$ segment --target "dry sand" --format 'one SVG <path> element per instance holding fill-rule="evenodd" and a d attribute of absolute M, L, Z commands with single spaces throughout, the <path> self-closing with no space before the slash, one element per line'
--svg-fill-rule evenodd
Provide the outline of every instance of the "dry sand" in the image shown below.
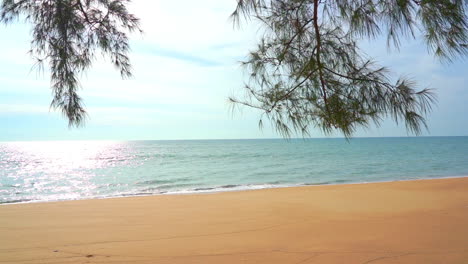
<path fill-rule="evenodd" d="M 468 177 L 462 178 L 383 183 L 300 187 L 195 195 L 174 195 L 9 205 L 0 206 L 0 263 L 222 263 L 360 263 L 412 263 L 457 263 L 468 264 Z"/>

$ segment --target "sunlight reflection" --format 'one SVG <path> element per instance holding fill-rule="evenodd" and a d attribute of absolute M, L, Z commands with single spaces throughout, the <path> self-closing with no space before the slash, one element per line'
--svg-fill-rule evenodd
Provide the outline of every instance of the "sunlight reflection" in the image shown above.
<path fill-rule="evenodd" d="M 122 156 L 122 150 L 127 147 L 126 142 L 92 141 L 55 141 L 51 142 L 14 142 L 3 144 L 7 151 L 1 153 L 8 153 L 1 157 L 0 168 L 2 175 L 7 177 L 7 184 L 11 186 L 10 191 L 21 189 L 23 191 L 15 193 L 23 198 L 25 194 L 33 201 L 38 194 L 47 194 L 48 200 L 75 199 L 88 196 L 92 193 L 96 193 L 99 186 L 96 176 L 96 171 L 118 165 L 123 165 L 129 161 Z"/>

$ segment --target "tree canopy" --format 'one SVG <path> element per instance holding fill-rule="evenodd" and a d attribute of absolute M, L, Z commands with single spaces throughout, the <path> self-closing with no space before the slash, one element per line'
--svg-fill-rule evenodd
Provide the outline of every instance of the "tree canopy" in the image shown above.
<path fill-rule="evenodd" d="M 435 97 L 430 89 L 417 90 L 415 81 L 404 77 L 393 79 L 388 68 L 381 66 L 361 50 L 358 45 L 360 40 L 385 36 L 389 47 L 399 48 L 405 38 L 424 38 L 428 51 L 446 63 L 468 53 L 468 22 L 467 15 L 468 1 L 463 0 L 237 0 L 237 7 L 232 15 L 235 24 L 252 19 L 260 22 L 264 28 L 264 33 L 256 50 L 251 51 L 243 64 L 249 73 L 249 80 L 245 87 L 246 97 L 229 99 L 234 103 L 262 110 L 261 124 L 264 116 L 271 121 L 278 132 L 286 136 L 296 133 L 308 135 L 312 127 L 319 127 L 326 133 L 338 130 L 348 137 L 359 127 L 377 124 L 389 116 L 397 122 L 404 122 L 408 130 L 417 134 L 426 126 L 426 117 L 435 101 Z M 46 62 L 50 69 L 53 94 L 51 107 L 60 109 L 68 119 L 70 127 L 81 124 L 86 114 L 77 91 L 79 87 L 79 75 L 90 67 L 98 51 L 108 56 L 124 78 L 131 75 L 131 67 L 128 55 L 129 48 L 128 34 L 134 31 L 141 31 L 138 18 L 128 11 L 129 0 L 2 0 L 0 8 L 0 22 L 7 23 L 23 18 L 33 26 L 30 52 L 40 67 Z"/>
<path fill-rule="evenodd" d="M 129 13 L 127 9 L 128 0 L 2 0 L 0 8 L 0 22 L 9 23 L 19 18 L 23 18 L 27 21 L 32 23 L 33 28 L 30 54 L 36 59 L 38 67 L 42 67 L 47 62 L 51 73 L 51 84 L 53 91 L 53 98 L 51 107 L 60 109 L 64 115 L 68 118 L 70 126 L 76 126 L 81 124 L 86 115 L 81 99 L 77 92 L 79 85 L 79 75 L 90 67 L 95 57 L 95 53 L 99 49 L 103 54 L 108 56 L 114 65 L 120 72 L 123 78 L 131 76 L 131 65 L 127 55 L 129 50 L 128 33 L 139 29 L 139 21 L 134 15 Z"/>
<path fill-rule="evenodd" d="M 278 132 L 288 137 L 293 132 L 308 135 L 311 126 L 318 126 L 326 133 L 339 129 L 347 138 L 359 127 L 366 127 L 373 123 L 378 125 L 384 118 L 391 117 L 396 123 L 403 121 L 409 131 L 419 134 L 426 125 L 425 115 L 430 111 L 436 98 L 430 89 L 417 90 L 415 82 L 408 78 L 403 77 L 393 80 L 388 69 L 379 65 L 359 49 L 358 42 L 363 39 L 374 39 L 382 35 L 386 37 L 388 47 L 399 48 L 403 39 L 409 37 L 414 38 L 423 37 L 429 51 L 446 63 L 468 53 L 468 21 L 466 12 L 468 5 L 468 1 L 460 0 L 332 0 L 238 0 L 238 5 L 232 16 L 234 23 L 239 23 L 243 19 L 253 19 L 260 22 L 265 32 L 256 50 L 250 52 L 248 58 L 243 64 L 251 76 L 245 87 L 246 94 L 245 98 L 229 98 L 234 103 L 250 106 L 262 110 L 262 115 L 270 119 Z"/>

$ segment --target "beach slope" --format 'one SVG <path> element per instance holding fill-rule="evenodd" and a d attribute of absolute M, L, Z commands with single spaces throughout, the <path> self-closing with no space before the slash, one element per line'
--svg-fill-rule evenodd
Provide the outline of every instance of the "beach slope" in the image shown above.
<path fill-rule="evenodd" d="M 319 263 L 376 264 L 393 263 L 455 263 L 468 264 L 468 177 L 459 178 L 362 184 L 299 187 L 192 195 L 169 195 L 27 204 L 0 205 L 0 263 L 54 263 L 136 263 L 140 264 L 161 263 Z"/>

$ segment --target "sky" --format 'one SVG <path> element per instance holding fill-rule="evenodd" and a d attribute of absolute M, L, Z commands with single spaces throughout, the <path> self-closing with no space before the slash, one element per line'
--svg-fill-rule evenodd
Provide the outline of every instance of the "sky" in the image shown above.
<path fill-rule="evenodd" d="M 84 126 L 79 128 L 68 128 L 67 121 L 60 113 L 49 108 L 52 95 L 47 70 L 41 73 L 32 68 L 34 61 L 27 53 L 31 39 L 29 25 L 22 23 L 16 23 L 6 26 L 0 25 L 1 40 L 0 45 L 0 141 L 47 140 L 146 140 L 272 138 L 282 137 L 267 124 L 262 130 L 258 126 L 260 111 L 241 107 L 233 112 L 227 98 L 233 95 L 242 95 L 247 73 L 239 65 L 250 50 L 254 49 L 260 33 L 254 23 L 245 24 L 240 28 L 234 28 L 228 17 L 235 8 L 236 1 L 203 0 L 197 1 L 152 1 L 134 0 L 129 9 L 140 18 L 144 34 L 131 34 L 131 57 L 134 77 L 124 80 L 108 61 L 98 56 L 93 66 L 80 79 L 82 88 L 79 93 L 83 99 L 89 116 Z M 404 41 L 400 51 L 389 51 L 384 40 L 378 39 L 371 41 L 362 41 L 361 46 L 366 53 L 394 71 L 396 75 L 409 76 L 418 82 L 420 88 L 434 88 L 439 101 L 428 118 L 429 131 L 424 132 L 423 136 L 468 136 L 467 100 L 468 96 L 468 74 L 467 59 L 460 59 L 451 64 L 442 64 L 430 55 L 420 39 Z M 358 130 L 353 136 L 360 137 L 409 136 L 403 124 L 398 125 L 387 119 L 378 127 Z M 311 137 L 326 137 L 319 129 L 311 131 Z M 330 137 L 341 137 L 341 133 L 333 133 Z"/>

